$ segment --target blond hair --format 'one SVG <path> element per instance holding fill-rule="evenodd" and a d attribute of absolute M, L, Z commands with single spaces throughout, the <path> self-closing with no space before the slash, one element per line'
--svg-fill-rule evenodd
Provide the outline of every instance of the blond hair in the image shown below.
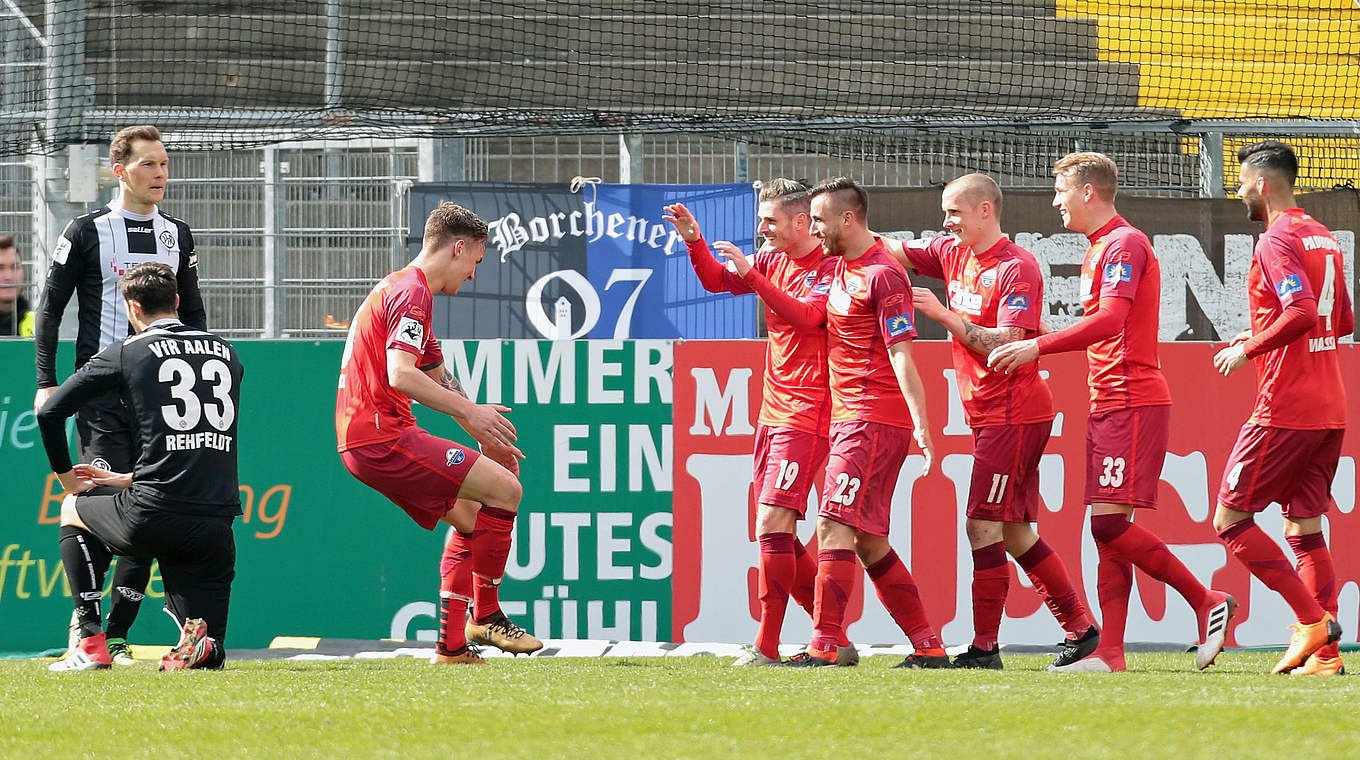
<path fill-rule="evenodd" d="M 1117 192 L 1118 182 L 1118 170 L 1112 159 L 1100 152 L 1072 152 L 1054 164 L 1054 176 L 1071 176 L 1079 186 L 1089 184 L 1094 188 L 1098 196 L 1108 201 L 1113 201 Z"/>

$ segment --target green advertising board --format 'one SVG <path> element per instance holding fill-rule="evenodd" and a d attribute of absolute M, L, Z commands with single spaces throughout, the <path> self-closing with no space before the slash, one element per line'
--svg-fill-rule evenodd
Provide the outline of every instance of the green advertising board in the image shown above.
<path fill-rule="evenodd" d="M 670 628 L 671 527 L 671 343 L 667 341 L 488 341 L 445 341 L 446 360 L 477 401 L 504 403 L 520 435 L 524 496 L 501 598 L 507 611 L 540 638 L 664 639 Z M 229 647 L 261 647 L 277 635 L 434 640 L 438 563 L 445 530 L 423 531 L 394 505 L 348 475 L 335 452 L 333 409 L 342 341 L 240 341 L 235 344 L 245 366 L 239 427 L 242 516 L 235 524 L 238 559 L 231 609 Z M 0 653 L 63 647 L 71 605 L 56 543 L 61 492 L 50 473 L 31 407 L 34 385 L 32 342 L 0 341 L 0 594 Z M 164 590 L 155 574 L 130 640 L 134 643 L 171 643 L 176 633 L 159 609 Z M 451 419 L 418 407 L 420 424 L 438 435 L 471 442 Z M 57 367 L 70 367 L 70 346 L 64 346 Z"/>

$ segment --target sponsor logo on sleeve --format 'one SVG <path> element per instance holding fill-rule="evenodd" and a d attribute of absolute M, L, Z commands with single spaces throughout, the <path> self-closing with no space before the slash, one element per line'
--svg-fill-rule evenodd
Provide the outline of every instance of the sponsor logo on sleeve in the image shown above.
<path fill-rule="evenodd" d="M 1029 306 L 1029 300 L 1027 295 L 1014 294 L 1008 297 L 1006 303 L 1006 308 L 1013 311 L 1027 311 Z"/>
<path fill-rule="evenodd" d="M 886 326 L 889 336 L 896 337 L 914 329 L 910 313 L 903 313 L 886 319 Z"/>
<path fill-rule="evenodd" d="M 1295 293 L 1302 291 L 1303 287 L 1299 274 L 1291 274 L 1284 277 L 1279 283 L 1277 287 L 1277 293 L 1282 298 Z"/>
<path fill-rule="evenodd" d="M 409 317 L 403 317 L 398 325 L 395 339 L 421 351 L 424 346 L 424 326 L 416 320 Z"/>
<path fill-rule="evenodd" d="M 1118 262 L 1114 262 L 1106 266 L 1104 273 L 1104 279 L 1107 281 L 1114 281 L 1131 282 L 1132 276 L 1132 267 L 1126 263 Z"/>
<path fill-rule="evenodd" d="M 59 264 L 65 265 L 70 251 L 72 247 L 71 241 L 64 236 L 60 238 L 52 254 L 53 261 Z"/>
<path fill-rule="evenodd" d="M 463 462 L 465 458 L 465 454 L 462 449 L 454 448 L 449 448 L 446 453 L 446 466 L 454 466 Z"/>

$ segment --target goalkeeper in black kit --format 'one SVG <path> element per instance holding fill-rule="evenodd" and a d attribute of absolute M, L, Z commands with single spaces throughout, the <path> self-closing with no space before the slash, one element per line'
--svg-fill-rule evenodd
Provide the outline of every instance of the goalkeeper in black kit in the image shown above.
<path fill-rule="evenodd" d="M 181 641 L 161 659 L 160 669 L 220 668 L 225 660 L 224 643 L 236 555 L 231 523 L 241 514 L 237 462 L 237 424 L 242 366 L 231 344 L 215 335 L 183 324 L 177 317 L 176 273 L 164 263 L 147 263 L 133 269 L 118 283 L 136 334 L 99 352 L 62 384 L 37 416 L 50 464 L 68 493 L 61 510 L 60 549 L 79 623 L 80 641 L 67 658 L 49 666 L 56 671 L 107 669 L 112 661 L 101 624 L 100 597 L 111 554 L 159 558 L 168 610 L 181 626 Z M 129 413 L 137 457 L 130 473 L 117 473 L 85 463 L 72 467 L 64 421 L 88 401 L 111 392 L 120 395 Z"/>

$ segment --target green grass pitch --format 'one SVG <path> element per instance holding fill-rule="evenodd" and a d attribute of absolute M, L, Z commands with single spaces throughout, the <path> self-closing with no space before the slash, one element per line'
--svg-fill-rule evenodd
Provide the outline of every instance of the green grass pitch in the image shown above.
<path fill-rule="evenodd" d="M 11 758 L 313 758 L 719 758 L 1047 758 L 1345 758 L 1360 750 L 1360 680 L 1346 676 L 1328 679 L 1266 675 L 1277 653 L 1228 652 L 1207 673 L 1194 672 L 1190 654 L 1130 654 L 1130 673 L 1097 675 L 1042 673 L 1051 656 L 1009 656 L 1004 671 L 906 671 L 889 669 L 897 658 L 878 655 L 851 669 L 732 668 L 729 659 L 709 657 L 493 660 L 487 667 L 437 667 L 415 659 L 292 662 L 234 661 L 222 672 L 157 673 L 151 663 L 92 673 L 48 673 L 45 661 L 0 661 L 0 757 Z"/>

